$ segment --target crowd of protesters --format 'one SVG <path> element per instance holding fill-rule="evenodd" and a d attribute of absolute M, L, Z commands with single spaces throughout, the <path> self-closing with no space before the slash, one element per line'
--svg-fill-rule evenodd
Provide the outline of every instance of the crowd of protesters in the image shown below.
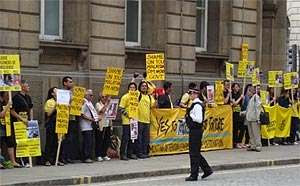
<path fill-rule="evenodd" d="M 58 165 L 62 166 L 66 164 L 77 162 L 78 159 L 85 163 L 92 163 L 95 161 L 109 161 L 112 156 L 109 152 L 112 142 L 112 121 L 106 115 L 111 98 L 110 96 L 98 95 L 98 101 L 93 105 L 95 95 L 91 89 L 87 89 L 85 95 L 84 101 L 80 117 L 70 116 L 69 121 L 68 132 L 63 138 L 58 161 Z M 165 81 L 162 88 L 156 88 L 155 84 L 146 80 L 146 74 L 139 78 L 139 74 L 135 73 L 133 78 L 128 87 L 128 91 L 138 91 L 138 135 L 137 140 L 131 140 L 130 123 L 133 118 L 129 118 L 129 94 L 127 93 L 121 96 L 119 107 L 122 121 L 122 136 L 119 150 L 117 147 L 115 153 L 120 154 L 119 158 L 124 161 L 149 158 L 150 128 L 151 108 L 173 108 L 177 107 L 188 108 L 192 105 L 191 92 L 198 87 L 196 82 L 191 82 L 188 87 L 188 91 L 180 96 L 175 97 L 180 98 L 173 102 L 171 98 L 173 86 L 171 82 Z M 299 127 L 299 117 L 292 117 L 291 133 L 290 137 L 282 139 L 271 139 L 269 140 L 261 139 L 260 127 L 258 121 L 261 110 L 260 91 L 259 85 L 255 87 L 250 84 L 243 89 L 238 83 L 231 83 L 225 79 L 224 84 L 224 104 L 231 105 L 233 112 L 233 127 L 232 135 L 234 148 L 246 148 L 251 151 L 255 151 L 260 152 L 262 146 L 269 145 L 279 145 L 296 144 L 299 137 L 297 130 Z M 14 95 L 11 103 L 7 92 L 0 92 L 0 116 L 1 120 L 0 129 L 0 136 L 2 147 L 1 149 L 6 158 L 0 155 L 0 168 L 11 168 L 28 167 L 28 158 L 23 158 L 17 161 L 15 156 L 16 144 L 13 123 L 15 121 L 21 121 L 26 123 L 33 118 L 33 106 L 29 92 L 29 86 L 27 82 L 22 79 L 21 86 L 21 91 Z M 47 167 L 55 164 L 58 142 L 58 136 L 55 132 L 56 114 L 56 92 L 59 87 L 51 87 L 48 92 L 47 98 L 44 104 L 45 121 L 43 122 L 46 130 L 46 139 L 45 148 L 42 155 L 43 163 Z M 283 89 L 279 97 L 274 97 L 274 88 L 268 88 L 269 95 L 268 100 L 271 106 L 277 103 L 281 106 L 286 108 L 291 106 L 291 101 L 293 95 L 295 100 L 299 100 L 300 94 L 300 89 L 297 89 L 291 96 L 290 91 Z M 205 105 L 209 107 L 207 99 L 207 90 L 208 82 L 203 81 L 199 83 L 199 100 Z M 11 121 L 11 136 L 6 136 L 5 131 L 4 118 L 10 107 Z M 62 79 L 62 87 L 66 90 L 72 90 L 73 86 L 73 82 L 72 77 L 67 76 Z M 141 82 L 137 82 L 140 78 Z"/>

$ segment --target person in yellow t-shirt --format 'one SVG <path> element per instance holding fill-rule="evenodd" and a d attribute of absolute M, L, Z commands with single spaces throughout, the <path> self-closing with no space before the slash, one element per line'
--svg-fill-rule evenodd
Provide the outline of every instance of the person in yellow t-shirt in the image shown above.
<path fill-rule="evenodd" d="M 50 166 L 55 164 L 56 155 L 58 143 L 58 138 L 56 132 L 55 134 L 56 116 L 57 115 L 56 108 L 56 91 L 57 87 L 53 87 L 48 90 L 48 95 L 44 106 L 45 118 L 46 137 L 45 152 L 45 166 Z M 62 166 L 64 165 L 60 152 L 58 165 Z M 62 149 L 59 151 L 61 152 L 64 150 Z M 64 146 L 60 147 L 63 148 L 63 147 Z"/>
<path fill-rule="evenodd" d="M 136 151 L 136 143 L 132 142 L 132 141 L 130 138 L 130 119 L 133 119 L 129 117 L 129 93 L 125 93 L 127 94 L 123 95 L 120 101 L 119 108 L 120 113 L 121 111 L 122 123 L 122 137 L 120 151 L 120 159 L 122 160 L 137 159 L 136 155 L 132 153 L 135 151 Z M 135 91 L 137 90 L 137 86 L 136 83 L 132 82 L 128 85 L 128 91 Z"/>
<path fill-rule="evenodd" d="M 138 101 L 139 99 L 138 114 L 138 158 L 149 158 L 149 153 L 150 133 L 150 126 L 151 108 L 156 106 L 156 102 L 155 100 L 151 95 L 147 94 L 148 90 L 148 86 L 147 82 L 143 81 L 139 84 L 138 88 L 139 92 L 139 96 Z"/>

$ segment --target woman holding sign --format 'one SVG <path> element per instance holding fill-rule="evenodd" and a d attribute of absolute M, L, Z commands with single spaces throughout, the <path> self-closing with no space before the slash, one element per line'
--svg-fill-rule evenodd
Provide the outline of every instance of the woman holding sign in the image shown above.
<path fill-rule="evenodd" d="M 54 165 L 57 151 L 58 141 L 58 137 L 56 131 L 55 133 L 56 119 L 56 114 L 57 116 L 56 107 L 56 91 L 57 87 L 53 87 L 48 90 L 48 95 L 44 106 L 45 116 L 46 139 L 45 150 L 45 160 L 46 158 L 45 166 L 49 166 Z M 58 165 L 63 166 L 62 160 L 61 153 L 60 153 Z M 62 152 L 62 148 L 60 152 Z"/>
<path fill-rule="evenodd" d="M 137 143 L 132 142 L 131 138 L 130 140 L 131 135 L 130 125 L 130 119 L 133 119 L 129 117 L 129 109 L 130 95 L 131 94 L 127 93 L 126 94 L 122 96 L 119 107 L 119 109 L 122 114 L 122 137 L 120 151 L 120 159 L 125 161 L 129 159 L 127 158 L 133 159 L 137 159 L 136 155 L 132 154 L 134 153 L 132 152 L 136 150 L 135 145 Z M 137 89 L 137 85 L 133 82 L 131 82 L 128 86 L 128 91 L 136 91 Z"/>

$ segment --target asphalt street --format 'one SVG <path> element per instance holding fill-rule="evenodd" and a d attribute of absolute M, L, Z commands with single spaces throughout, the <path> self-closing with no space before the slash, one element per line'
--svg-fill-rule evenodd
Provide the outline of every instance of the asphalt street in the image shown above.
<path fill-rule="evenodd" d="M 224 171 L 217 171 L 211 176 L 204 180 L 199 180 L 196 182 L 185 182 L 184 179 L 187 175 L 182 175 L 166 176 L 145 178 L 111 182 L 92 184 L 94 186 L 142 186 L 185 186 L 194 185 L 217 186 L 272 186 L 276 185 L 285 186 L 295 186 L 300 185 L 300 165 L 292 165 L 288 166 L 283 166 L 263 167 L 259 168 L 243 169 Z"/>

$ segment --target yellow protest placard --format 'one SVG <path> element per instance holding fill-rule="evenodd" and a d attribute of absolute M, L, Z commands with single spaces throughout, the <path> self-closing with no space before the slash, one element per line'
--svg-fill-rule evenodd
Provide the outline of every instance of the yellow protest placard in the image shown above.
<path fill-rule="evenodd" d="M 281 71 L 269 71 L 268 74 L 268 81 L 269 87 L 281 87 L 283 86 L 282 82 L 283 84 L 283 72 Z"/>
<path fill-rule="evenodd" d="M 16 140 L 20 140 L 27 139 L 27 130 L 26 125 L 22 122 L 14 122 L 13 125 L 14 125 L 15 135 Z"/>
<path fill-rule="evenodd" d="M 241 56 L 241 60 L 248 60 L 248 51 L 249 47 L 248 43 L 243 43 L 242 45 Z"/>
<path fill-rule="evenodd" d="M 75 86 L 73 89 L 72 102 L 71 100 L 70 111 L 70 115 L 80 116 L 81 114 L 81 110 L 83 103 L 83 101 L 85 94 L 86 89 L 83 87 Z"/>
<path fill-rule="evenodd" d="M 223 81 L 215 81 L 215 93 L 214 100 L 215 98 L 215 103 L 219 105 L 224 104 L 224 86 Z"/>
<path fill-rule="evenodd" d="M 57 104 L 56 107 L 57 111 L 56 124 L 56 128 L 55 132 L 59 134 L 67 134 L 68 130 L 69 116 L 69 107 L 66 105 L 61 104 Z"/>
<path fill-rule="evenodd" d="M 137 91 L 129 91 L 129 108 L 128 113 L 130 118 L 138 119 L 138 103 L 139 105 L 138 100 L 139 92 Z"/>
<path fill-rule="evenodd" d="M 297 87 L 298 89 L 299 83 L 299 74 L 296 72 L 291 72 L 292 76 L 291 74 L 291 78 L 292 88 L 296 89 Z"/>
<path fill-rule="evenodd" d="M 36 138 L 32 139 L 28 139 L 27 142 L 28 153 L 30 157 L 41 156 L 41 151 L 40 138 Z"/>
<path fill-rule="evenodd" d="M 269 92 L 268 91 L 260 90 L 260 94 L 261 100 L 262 105 L 268 105 L 269 101 L 268 99 L 269 95 Z"/>
<path fill-rule="evenodd" d="M 17 141 L 16 152 L 16 157 L 28 157 L 30 156 L 28 150 L 28 139 L 22 139 Z"/>
<path fill-rule="evenodd" d="M 241 78 L 245 77 L 246 76 L 247 68 L 248 61 L 244 60 L 242 61 L 240 61 L 238 65 L 238 77 Z"/>
<path fill-rule="evenodd" d="M 19 55 L 0 55 L 0 74 L 20 74 L 20 62 Z"/>
<path fill-rule="evenodd" d="M 106 75 L 105 82 L 102 94 L 104 95 L 108 95 L 117 96 L 119 93 L 119 91 L 122 79 L 123 73 L 123 69 L 121 68 L 116 68 L 108 67 L 107 70 Z"/>
<path fill-rule="evenodd" d="M 292 89 L 292 78 L 291 80 L 292 76 L 292 73 L 284 73 L 284 89 L 289 90 L 287 89 Z"/>
<path fill-rule="evenodd" d="M 252 85 L 255 86 L 260 85 L 260 73 L 259 68 L 255 68 L 252 74 Z"/>
<path fill-rule="evenodd" d="M 146 65 L 147 79 L 148 81 L 157 80 L 165 80 L 165 72 L 164 57 L 164 53 L 159 53 L 155 54 L 146 54 Z"/>
<path fill-rule="evenodd" d="M 247 66 L 247 74 L 246 72 L 247 77 L 250 77 L 251 79 L 253 72 L 254 74 L 255 64 L 257 62 L 253 61 L 248 61 Z"/>
<path fill-rule="evenodd" d="M 225 63 L 226 65 L 226 79 L 230 81 L 234 81 L 234 65 L 229 63 Z"/>

